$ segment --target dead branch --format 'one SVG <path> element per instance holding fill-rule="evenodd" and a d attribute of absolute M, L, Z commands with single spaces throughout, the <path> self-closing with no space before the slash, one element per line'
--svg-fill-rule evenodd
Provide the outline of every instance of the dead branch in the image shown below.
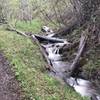
<path fill-rule="evenodd" d="M 86 43 L 87 37 L 85 32 L 88 32 L 86 31 L 88 30 L 84 31 L 82 35 L 81 34 L 80 42 L 77 55 L 76 56 L 73 62 L 70 67 L 71 71 L 71 74 L 76 68 L 77 70 L 77 66 L 76 65 L 79 60 L 79 58 L 80 58 L 83 51 Z"/>
<path fill-rule="evenodd" d="M 29 35 L 27 35 L 23 32 L 18 30 L 11 25 L 8 25 L 7 30 L 16 32 L 17 33 L 23 36 L 27 37 Z"/>
<path fill-rule="evenodd" d="M 36 41 L 36 43 L 39 47 L 41 54 L 42 52 L 43 58 L 43 59 L 47 60 L 45 62 L 46 68 L 48 68 L 50 70 L 54 71 L 54 69 L 51 65 L 51 64 L 50 60 L 49 60 L 45 50 L 42 46 L 43 45 L 39 45 L 41 44 L 39 40 L 36 38 L 35 37 L 33 34 L 32 37 L 31 37 L 33 41 L 36 40 L 35 43 Z"/>

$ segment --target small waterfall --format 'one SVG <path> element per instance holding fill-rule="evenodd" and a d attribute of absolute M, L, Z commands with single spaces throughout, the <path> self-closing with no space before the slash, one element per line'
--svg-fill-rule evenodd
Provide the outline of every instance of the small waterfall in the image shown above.
<path fill-rule="evenodd" d="M 70 68 L 71 63 L 69 63 L 66 59 L 66 61 L 62 59 L 62 55 L 63 51 L 62 52 L 62 53 L 59 53 L 59 49 L 60 50 L 64 50 L 62 49 L 64 46 L 68 46 L 70 43 L 63 39 L 60 39 L 61 43 L 57 40 L 60 40 L 54 37 L 51 37 L 54 36 L 54 32 L 53 35 L 51 33 L 49 36 L 49 34 L 45 37 L 47 37 L 46 39 L 46 43 L 44 42 L 45 40 L 45 38 L 43 38 L 43 43 L 42 40 L 42 36 L 41 39 L 40 38 L 40 36 L 37 40 L 39 41 L 39 39 L 41 40 L 40 45 L 44 48 L 47 55 L 47 58 L 51 63 L 50 67 L 51 66 L 52 66 L 54 70 L 50 70 L 49 74 L 52 76 L 57 78 L 58 80 L 63 81 L 71 87 L 75 89 L 74 90 L 82 96 L 87 96 L 91 98 L 91 100 L 100 100 L 100 91 L 93 83 L 88 80 L 83 79 L 79 77 L 67 76 L 67 74 Z M 54 38 L 56 41 L 57 42 L 54 42 Z M 50 37 L 52 39 L 49 41 Z M 49 30 L 47 27 L 46 30 Z M 34 38 L 37 38 L 37 37 L 34 36 Z M 53 42 L 49 42 L 51 41 L 52 41 L 53 38 Z M 44 28 L 45 30 L 45 27 Z"/>

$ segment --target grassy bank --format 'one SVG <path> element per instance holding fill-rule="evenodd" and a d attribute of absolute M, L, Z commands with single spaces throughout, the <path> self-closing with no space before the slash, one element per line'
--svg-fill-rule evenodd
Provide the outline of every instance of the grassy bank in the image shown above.
<path fill-rule="evenodd" d="M 43 63 L 44 63 L 39 52 L 39 51 L 38 47 L 34 44 L 33 44 L 31 40 L 16 34 L 17 33 L 11 32 L 9 32 L 4 29 L 4 27 L 0 26 L 0 50 L 4 52 L 5 55 L 9 61 L 12 67 L 12 69 L 15 73 L 16 77 L 19 81 L 21 86 L 24 91 L 25 98 L 23 99 L 26 100 L 87 100 L 86 98 L 82 98 L 80 95 L 75 92 L 70 88 L 68 86 L 64 86 L 59 83 L 59 82 L 48 76 L 45 72 L 44 66 Z M 16 27 L 21 30 L 26 31 L 38 32 L 38 30 L 41 26 L 41 23 L 38 21 L 33 21 L 31 25 L 28 24 L 30 23 L 18 22 L 18 23 Z"/>

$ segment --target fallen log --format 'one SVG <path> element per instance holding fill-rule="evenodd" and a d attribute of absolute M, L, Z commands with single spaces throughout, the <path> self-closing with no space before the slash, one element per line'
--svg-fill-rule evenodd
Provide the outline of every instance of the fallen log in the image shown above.
<path fill-rule="evenodd" d="M 34 34 L 36 35 L 34 35 L 31 34 L 30 37 L 34 39 L 34 36 L 38 39 L 39 42 L 44 41 L 50 42 L 53 43 L 63 43 L 64 41 L 68 42 L 64 39 L 60 39 L 52 37 L 42 36 Z M 24 32 L 23 32 L 19 30 L 18 30 L 11 25 L 8 25 L 7 30 L 16 32 L 17 33 L 26 37 L 30 36 Z M 70 44 L 69 41 L 68 44 Z"/>
<path fill-rule="evenodd" d="M 70 74 L 74 73 L 75 72 L 73 71 L 78 69 L 78 66 L 76 66 L 82 54 L 86 43 L 87 37 L 87 35 L 86 35 L 88 31 L 89 30 L 87 30 L 83 32 L 80 39 L 80 42 L 77 54 L 74 60 L 73 61 L 73 62 L 70 67 L 71 72 L 70 73 Z"/>
<path fill-rule="evenodd" d="M 42 53 L 43 59 L 45 59 L 45 64 L 46 68 L 50 70 L 54 70 L 52 66 L 51 67 L 51 63 L 48 58 L 47 54 L 44 49 L 40 43 L 40 42 L 33 34 L 32 37 L 31 37 L 33 41 L 35 40 L 37 41 L 35 41 L 39 48 L 41 53 Z"/>
<path fill-rule="evenodd" d="M 38 35 L 32 35 L 33 39 L 34 37 L 35 36 L 41 44 L 41 42 L 56 43 L 61 43 L 68 42 L 66 43 L 71 44 L 64 39 L 60 39 L 52 37 L 42 36 Z"/>

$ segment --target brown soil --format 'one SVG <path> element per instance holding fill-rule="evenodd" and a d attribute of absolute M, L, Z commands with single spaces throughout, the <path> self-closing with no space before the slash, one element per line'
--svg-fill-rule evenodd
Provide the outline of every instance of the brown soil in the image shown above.
<path fill-rule="evenodd" d="M 15 76 L 11 69 L 11 66 L 10 68 L 9 63 L 5 58 L 1 52 L 0 54 L 0 100 L 22 100 L 22 94 L 20 86 L 19 88 L 19 83 L 18 82 L 15 78 Z"/>

